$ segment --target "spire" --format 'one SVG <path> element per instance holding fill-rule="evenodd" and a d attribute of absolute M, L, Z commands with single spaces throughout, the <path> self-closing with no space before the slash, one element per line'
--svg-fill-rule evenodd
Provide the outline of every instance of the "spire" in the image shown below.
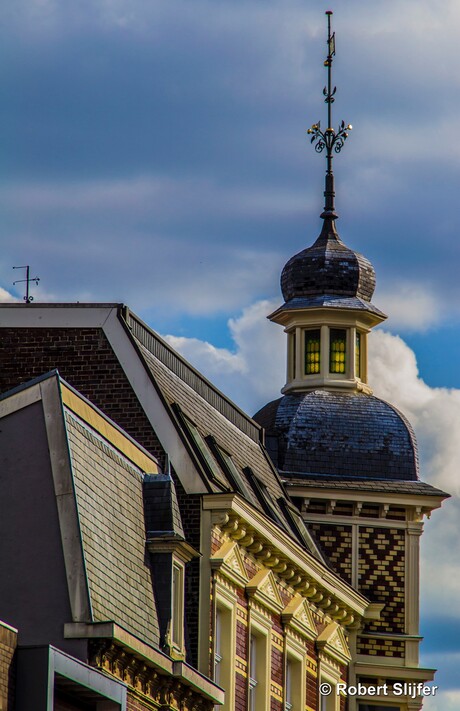
<path fill-rule="evenodd" d="M 347 125 L 342 121 L 337 131 L 332 127 L 332 105 L 335 100 L 336 87 L 332 87 L 332 64 L 335 53 L 335 33 L 331 33 L 331 21 L 332 11 L 326 11 L 328 22 L 328 54 L 324 64 L 327 69 L 327 84 L 323 91 L 328 108 L 327 117 L 327 127 L 325 131 L 321 131 L 320 120 L 309 129 L 307 133 L 312 135 L 311 144 L 315 143 L 315 149 L 319 154 L 326 148 L 326 158 L 327 162 L 325 182 L 325 206 L 321 218 L 325 220 L 325 228 L 330 227 L 334 233 L 333 222 L 338 216 L 335 210 L 335 202 L 334 177 L 332 167 L 333 151 L 338 154 L 342 150 L 344 143 L 348 136 L 348 132 L 352 129 L 352 125 Z"/>

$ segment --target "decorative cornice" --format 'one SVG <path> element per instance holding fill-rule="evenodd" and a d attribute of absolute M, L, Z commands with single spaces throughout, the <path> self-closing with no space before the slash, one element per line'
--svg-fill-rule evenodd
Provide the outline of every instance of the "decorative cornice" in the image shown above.
<path fill-rule="evenodd" d="M 186 711 L 192 711 L 196 707 L 205 711 L 212 711 L 214 704 L 222 704 L 224 700 L 224 692 L 210 680 L 182 661 L 175 661 L 158 650 L 146 644 L 113 622 L 88 624 L 80 623 L 69 623 L 64 626 L 64 636 L 68 639 L 90 639 L 90 664 L 125 682 L 139 693 L 148 697 L 150 701 Z M 185 697 L 189 699 L 188 705 L 180 705 Z"/>
<path fill-rule="evenodd" d="M 147 534 L 147 549 L 151 554 L 160 553 L 170 553 L 175 555 L 181 560 L 186 563 L 193 559 L 202 556 L 193 547 L 184 540 L 173 536 L 169 537 L 159 535 L 158 537 L 149 535 L 150 531 Z"/>
<path fill-rule="evenodd" d="M 368 600 L 336 575 L 307 551 L 295 542 L 275 524 L 254 509 L 238 495 L 232 494 L 224 495 L 208 495 L 203 497 L 203 508 L 212 511 L 212 523 L 219 526 L 221 530 L 230 539 L 248 550 L 264 568 L 269 568 L 297 592 L 323 610 L 332 619 L 345 626 L 353 624 L 355 618 L 367 617 Z"/>

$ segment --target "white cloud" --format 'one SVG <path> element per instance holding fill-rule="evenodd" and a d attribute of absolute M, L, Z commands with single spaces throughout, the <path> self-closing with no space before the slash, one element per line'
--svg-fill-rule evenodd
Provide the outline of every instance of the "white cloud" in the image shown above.
<path fill-rule="evenodd" d="M 1 287 L 0 288 L 0 303 L 7 303 L 20 301 L 21 300 L 14 296 L 5 289 Z"/>
<path fill-rule="evenodd" d="M 235 345 L 233 351 L 226 349 L 216 348 L 209 343 L 192 338 L 185 338 L 168 335 L 164 338 L 210 379 L 226 394 L 233 398 L 236 403 L 248 412 L 252 414 L 269 400 L 279 397 L 281 388 L 284 384 L 285 335 L 282 329 L 269 322 L 266 317 L 280 303 L 263 300 L 247 307 L 238 318 L 230 319 L 228 324 L 232 339 Z"/>
<path fill-rule="evenodd" d="M 422 611 L 428 616 L 443 610 L 456 617 L 460 617 L 460 547 L 447 543 L 460 539 L 460 479 L 459 475 L 460 449 L 460 389 L 431 388 L 419 377 L 415 354 L 400 338 L 384 331 L 376 331 L 370 340 L 369 359 L 370 381 L 376 395 L 392 403 L 404 413 L 414 427 L 419 446 L 421 470 L 421 479 L 452 494 L 452 499 L 444 503 L 442 511 L 435 511 L 425 526 L 425 534 L 422 539 L 422 559 L 421 563 L 422 581 Z"/>
<path fill-rule="evenodd" d="M 432 291 L 428 286 L 413 282 L 404 282 L 406 283 L 388 284 L 384 290 L 379 291 L 377 299 L 379 306 L 391 319 L 391 326 L 397 330 L 402 329 L 413 331 L 424 331 L 439 322 L 442 311 L 442 305 L 438 295 Z"/>
<path fill-rule="evenodd" d="M 441 689 L 433 696 L 426 697 L 423 704 L 423 711 L 458 711 L 460 708 L 460 690 L 443 691 Z"/>

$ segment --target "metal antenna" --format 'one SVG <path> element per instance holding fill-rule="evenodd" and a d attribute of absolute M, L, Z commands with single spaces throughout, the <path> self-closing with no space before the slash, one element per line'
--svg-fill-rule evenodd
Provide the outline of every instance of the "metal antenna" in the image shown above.
<path fill-rule="evenodd" d="M 335 220 L 338 216 L 335 211 L 335 202 L 334 177 L 332 168 L 333 152 L 340 153 L 351 129 L 352 125 L 346 125 L 343 120 L 336 132 L 332 126 L 332 104 L 335 100 L 336 87 L 332 88 L 332 64 L 335 53 L 335 33 L 331 33 L 331 21 L 332 11 L 326 11 L 328 22 L 328 54 L 324 64 L 327 69 L 327 84 L 322 91 L 328 107 L 328 125 L 325 131 L 321 131 L 320 120 L 308 129 L 307 133 L 312 135 L 311 144 L 316 142 L 315 147 L 316 152 L 320 153 L 326 148 L 327 165 L 325 183 L 325 206 L 321 218 Z"/>
<path fill-rule="evenodd" d="M 16 285 L 18 283 L 26 283 L 26 293 L 23 299 L 27 305 L 33 301 L 34 297 L 29 294 L 29 289 L 30 283 L 34 282 L 37 286 L 41 278 L 37 277 L 29 278 L 29 271 L 30 269 L 28 264 L 23 266 L 13 266 L 13 269 L 26 269 L 26 278 L 14 281 L 12 285 Z"/>

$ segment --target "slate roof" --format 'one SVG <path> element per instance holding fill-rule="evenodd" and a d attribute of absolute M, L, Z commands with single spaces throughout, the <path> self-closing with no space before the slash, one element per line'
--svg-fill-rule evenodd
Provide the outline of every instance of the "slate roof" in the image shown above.
<path fill-rule="evenodd" d="M 331 219 L 325 219 L 321 233 L 313 245 L 296 254 L 286 263 L 281 276 L 281 288 L 286 303 L 295 298 L 327 294 L 348 297 L 358 297 L 366 302 L 370 302 L 375 288 L 375 272 L 371 263 L 362 255 L 348 248 L 341 240 L 335 228 L 335 221 Z"/>
<path fill-rule="evenodd" d="M 114 620 L 120 625 L 148 643 L 158 647 L 159 640 L 158 622 L 154 599 L 150 569 L 145 560 L 145 529 L 142 480 L 143 472 L 109 445 L 90 427 L 66 408 L 65 415 L 87 574 L 94 621 Z"/>
<path fill-rule="evenodd" d="M 213 477 L 201 459 L 201 468 L 210 492 L 237 491 L 255 507 L 270 516 L 247 468 L 255 475 L 269 495 L 269 501 L 277 523 L 297 539 L 298 535 L 277 500 L 286 497 L 286 492 L 275 469 L 261 444 L 261 428 L 219 391 L 138 318 L 129 312 L 128 325 L 140 354 L 151 373 L 165 400 L 178 411 L 177 425 L 182 431 L 185 438 L 194 450 L 193 440 L 185 423 L 188 417 L 206 443 L 214 467 L 218 473 L 218 477 Z M 209 443 L 210 436 L 218 448 L 229 454 L 245 489 L 239 491 L 228 472 Z M 200 455 L 195 451 L 197 464 L 200 469 Z"/>
<path fill-rule="evenodd" d="M 333 392 L 325 390 L 291 393 L 265 406 L 254 417 L 266 430 L 267 448 L 278 470 L 295 475 L 330 476 L 359 479 L 379 479 L 416 481 L 418 477 L 418 458 L 415 436 L 410 424 L 404 416 L 389 404 L 373 396 L 362 393 Z"/>
<path fill-rule="evenodd" d="M 338 296 L 329 294 L 297 297 L 292 298 L 284 303 L 278 310 L 293 310 L 309 308 L 322 308 L 349 309 L 361 311 L 366 311 L 375 314 L 383 319 L 387 316 L 370 302 L 366 302 L 361 298 L 356 296 L 350 297 Z"/>

